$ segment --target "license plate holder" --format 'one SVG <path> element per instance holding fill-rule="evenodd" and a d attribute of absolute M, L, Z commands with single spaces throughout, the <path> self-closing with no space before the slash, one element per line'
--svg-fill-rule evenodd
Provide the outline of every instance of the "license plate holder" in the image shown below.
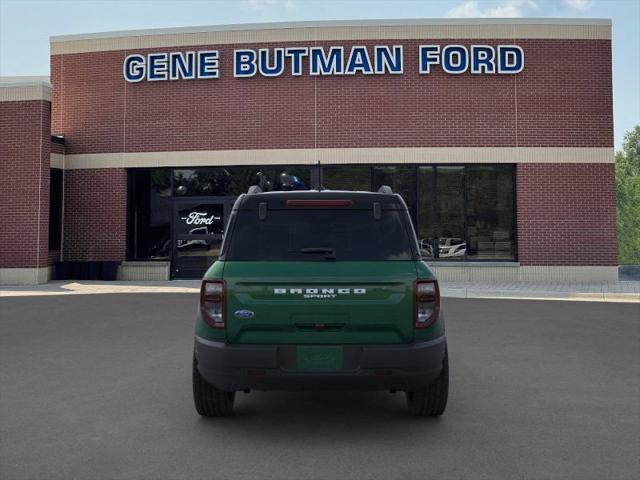
<path fill-rule="evenodd" d="M 330 346 L 298 346 L 296 350 L 296 366 L 298 370 L 307 371 L 331 371 L 342 370 L 344 362 L 343 348 Z"/>

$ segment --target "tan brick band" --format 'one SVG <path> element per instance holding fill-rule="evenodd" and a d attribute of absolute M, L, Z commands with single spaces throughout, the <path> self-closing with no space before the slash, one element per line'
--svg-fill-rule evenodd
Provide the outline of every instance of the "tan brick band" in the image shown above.
<path fill-rule="evenodd" d="M 305 22 L 262 24 L 253 24 L 128 31 L 81 35 L 57 36 L 51 37 L 51 55 L 117 50 L 128 50 L 185 46 L 258 43 L 273 42 L 320 42 L 344 40 L 457 39 L 611 39 L 611 20 L 593 19 L 417 19 L 413 20 L 387 20 L 331 22 Z"/>
<path fill-rule="evenodd" d="M 51 86 L 45 85 L 20 85 L 4 84 L 0 83 L 0 102 L 17 101 L 33 101 L 42 100 L 51 102 Z"/>
<path fill-rule="evenodd" d="M 414 163 L 429 164 L 472 163 L 614 163 L 614 147 L 480 147 L 462 148 L 440 147 L 405 147 L 403 148 L 344 148 L 322 149 L 275 149 L 196 151 L 146 152 L 87 154 L 71 154 L 63 156 L 59 154 L 52 154 L 52 164 L 57 168 L 73 169 L 208 166 L 315 164 L 319 161 L 323 164 L 407 164 Z"/>
<path fill-rule="evenodd" d="M 65 158 L 63 154 L 55 153 L 51 153 L 50 156 L 50 168 L 64 169 L 65 167 L 64 162 Z"/>

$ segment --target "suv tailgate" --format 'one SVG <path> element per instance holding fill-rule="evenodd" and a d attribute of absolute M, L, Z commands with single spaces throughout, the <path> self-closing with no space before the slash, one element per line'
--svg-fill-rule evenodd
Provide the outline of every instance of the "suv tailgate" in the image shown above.
<path fill-rule="evenodd" d="M 305 344 L 407 343 L 413 341 L 413 290 L 416 273 L 414 261 L 295 262 L 261 261 L 254 262 L 230 261 L 225 263 L 224 274 L 227 291 L 227 339 L 228 343 Z"/>

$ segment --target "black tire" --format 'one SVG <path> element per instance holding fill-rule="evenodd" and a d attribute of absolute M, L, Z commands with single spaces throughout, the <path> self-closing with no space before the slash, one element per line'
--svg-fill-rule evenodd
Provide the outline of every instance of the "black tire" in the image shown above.
<path fill-rule="evenodd" d="M 439 416 L 443 414 L 446 408 L 448 395 L 449 378 L 448 357 L 447 349 L 445 349 L 442 371 L 435 381 L 428 385 L 425 389 L 414 392 L 406 392 L 407 404 L 409 410 L 412 414 L 420 416 L 433 417 Z"/>
<path fill-rule="evenodd" d="M 226 392 L 218 389 L 207 383 L 198 371 L 196 359 L 194 355 L 192 373 L 193 395 L 196 410 L 202 417 L 218 417 L 232 414 L 235 397 L 235 392 Z"/>

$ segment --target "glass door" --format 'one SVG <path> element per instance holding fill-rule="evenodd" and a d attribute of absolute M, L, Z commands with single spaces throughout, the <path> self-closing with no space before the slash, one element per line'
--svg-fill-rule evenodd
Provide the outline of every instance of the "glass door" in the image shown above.
<path fill-rule="evenodd" d="M 173 245 L 172 260 L 172 278 L 181 279 L 188 279 L 201 278 L 208 268 L 218 258 L 224 233 L 234 199 L 229 197 L 225 199 L 208 197 L 204 199 L 174 199 L 172 230 Z"/>

